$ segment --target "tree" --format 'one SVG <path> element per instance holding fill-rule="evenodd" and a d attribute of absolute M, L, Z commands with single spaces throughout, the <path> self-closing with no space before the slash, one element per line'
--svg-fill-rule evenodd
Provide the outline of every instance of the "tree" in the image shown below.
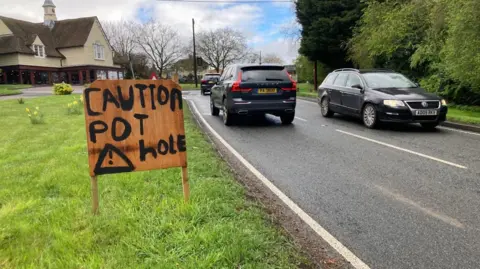
<path fill-rule="evenodd" d="M 273 53 L 269 53 L 262 59 L 262 63 L 268 63 L 283 64 L 284 62 L 282 58 L 281 58 L 277 55 Z"/>
<path fill-rule="evenodd" d="M 235 62 L 243 60 L 248 54 L 248 48 L 245 37 L 241 32 L 228 28 L 223 28 L 212 31 L 208 31 L 200 32 L 197 36 L 196 47 L 197 45 L 197 53 L 212 67 L 218 72 L 226 67 L 226 66 Z"/>
<path fill-rule="evenodd" d="M 313 68 L 314 70 L 314 63 L 311 61 L 306 57 L 302 55 L 299 55 L 295 61 L 296 70 L 297 74 L 297 81 L 301 83 L 306 82 L 313 83 L 314 79 Z M 325 77 L 328 73 L 324 66 L 321 63 L 318 67 L 317 81 L 322 82 Z"/>
<path fill-rule="evenodd" d="M 128 64 L 128 68 L 130 68 L 130 73 L 135 74 L 132 63 L 132 58 L 134 51 L 136 48 L 135 37 L 133 29 L 131 28 L 132 22 L 124 20 L 118 21 L 108 21 L 101 23 L 109 42 L 117 54 L 127 59 Z"/>
<path fill-rule="evenodd" d="M 319 61 L 332 68 L 347 67 L 351 65 L 347 58 L 347 50 L 345 47 L 346 42 L 352 37 L 352 30 L 356 23 L 360 19 L 362 10 L 361 0 L 338 0 L 334 1 L 328 0 L 299 0 L 295 3 L 296 7 L 296 13 L 297 19 L 301 26 L 301 34 L 300 53 L 306 56 L 312 61 Z"/>
<path fill-rule="evenodd" d="M 167 69 L 171 68 L 182 55 L 182 44 L 181 44 L 178 32 L 169 26 L 153 20 L 145 23 L 136 24 L 134 34 L 135 32 L 135 42 L 144 54 L 149 58 L 150 62 L 157 71 L 161 78 L 163 74 Z"/>

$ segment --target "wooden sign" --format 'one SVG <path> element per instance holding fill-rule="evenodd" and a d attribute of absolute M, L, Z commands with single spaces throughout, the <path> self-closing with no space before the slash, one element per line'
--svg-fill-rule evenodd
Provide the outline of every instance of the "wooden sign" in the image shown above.
<path fill-rule="evenodd" d="M 171 80 L 104 80 L 95 82 L 83 92 L 87 137 L 89 165 L 93 191 L 93 181 L 98 175 L 127 172 L 141 171 L 174 167 L 183 167 L 184 189 L 188 192 L 188 182 L 186 170 L 186 143 L 181 86 Z M 185 193 L 185 199 L 188 200 L 188 193 Z"/>

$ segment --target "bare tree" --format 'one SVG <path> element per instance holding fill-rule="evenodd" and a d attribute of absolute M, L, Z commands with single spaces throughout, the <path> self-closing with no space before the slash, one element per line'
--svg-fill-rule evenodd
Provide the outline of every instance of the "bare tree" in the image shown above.
<path fill-rule="evenodd" d="M 197 35 L 197 40 L 196 45 L 198 54 L 212 67 L 218 72 L 222 69 L 222 70 L 228 65 L 237 61 L 240 61 L 248 55 L 248 47 L 245 36 L 241 32 L 228 28 L 223 28 L 212 31 L 208 31 L 202 32 Z"/>
<path fill-rule="evenodd" d="M 282 64 L 284 63 L 283 59 L 281 59 L 278 55 L 271 53 L 267 54 L 262 60 L 263 63 L 269 63 Z"/>
<path fill-rule="evenodd" d="M 175 63 L 182 55 L 182 47 L 178 32 L 174 28 L 156 21 L 152 21 L 142 24 L 137 24 L 135 27 L 135 42 L 142 51 L 146 54 L 154 68 L 158 71 L 158 75 L 161 77 L 166 70 L 172 67 Z"/>
<path fill-rule="evenodd" d="M 118 21 L 107 21 L 102 23 L 103 28 L 106 34 L 108 40 L 114 49 L 116 53 L 122 57 L 126 58 L 133 77 L 135 77 L 132 61 L 133 53 L 136 48 L 135 37 L 131 27 L 132 23 L 128 21 L 124 20 Z"/>

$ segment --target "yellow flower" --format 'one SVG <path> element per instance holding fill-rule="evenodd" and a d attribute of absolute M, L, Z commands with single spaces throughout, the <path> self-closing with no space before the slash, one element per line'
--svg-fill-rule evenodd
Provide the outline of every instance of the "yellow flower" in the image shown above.
<path fill-rule="evenodd" d="M 71 107 L 73 105 L 70 103 L 69 102 L 68 107 Z"/>
<path fill-rule="evenodd" d="M 35 110 L 34 115 L 37 115 L 39 113 L 36 111 Z"/>
<path fill-rule="evenodd" d="M 30 112 L 29 108 L 26 108 L 26 112 Z"/>
<path fill-rule="evenodd" d="M 37 105 L 36 110 L 39 110 L 39 107 Z"/>
<path fill-rule="evenodd" d="M 74 101 L 73 104 L 76 105 L 79 103 L 76 101 Z"/>

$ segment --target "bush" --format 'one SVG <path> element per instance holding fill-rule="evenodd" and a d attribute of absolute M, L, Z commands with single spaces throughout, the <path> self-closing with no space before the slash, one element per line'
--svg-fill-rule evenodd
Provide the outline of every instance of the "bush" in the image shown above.
<path fill-rule="evenodd" d="M 57 95 L 68 95 L 72 93 L 73 91 L 73 89 L 71 85 L 66 83 L 61 83 L 59 84 L 54 84 L 53 89 L 54 94 Z"/>
<path fill-rule="evenodd" d="M 39 107 L 36 107 L 35 110 L 31 110 L 28 108 L 26 108 L 26 111 L 30 120 L 32 124 L 40 124 L 44 122 L 43 117 L 43 113 L 40 112 Z"/>

